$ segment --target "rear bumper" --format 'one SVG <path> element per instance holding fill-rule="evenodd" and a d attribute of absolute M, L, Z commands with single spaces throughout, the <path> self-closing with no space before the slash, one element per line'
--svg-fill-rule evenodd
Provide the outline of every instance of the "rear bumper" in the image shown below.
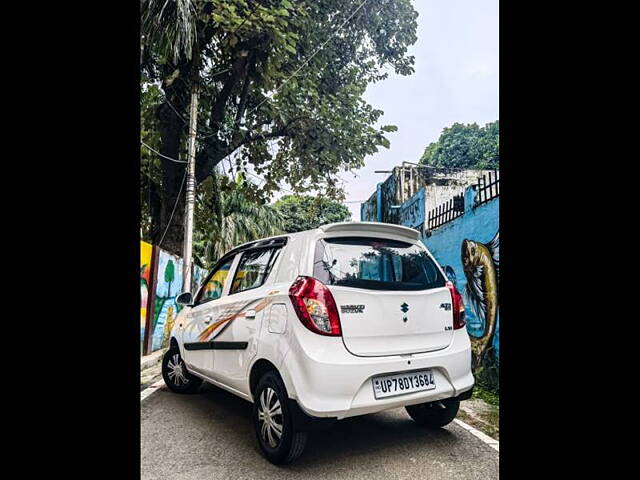
<path fill-rule="evenodd" d="M 445 349 L 435 352 L 402 356 L 360 357 L 350 354 L 343 345 L 341 338 L 324 337 L 320 343 L 314 333 L 313 348 L 306 344 L 303 349 L 296 341 L 285 357 L 281 367 L 283 379 L 291 398 L 296 400 L 303 412 L 314 417 L 334 417 L 338 419 L 381 411 L 388 409 L 459 396 L 473 388 L 474 380 L 471 370 L 471 354 L 469 337 L 465 329 L 455 331 L 452 343 Z M 419 370 L 431 367 L 434 373 L 436 389 L 424 392 L 418 392 L 378 400 L 374 396 L 371 378 L 379 375 Z"/>

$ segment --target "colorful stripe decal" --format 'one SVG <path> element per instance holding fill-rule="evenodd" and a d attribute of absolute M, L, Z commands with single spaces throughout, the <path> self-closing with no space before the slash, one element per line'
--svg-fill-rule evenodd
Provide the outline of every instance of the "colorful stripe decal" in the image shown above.
<path fill-rule="evenodd" d="M 237 318 L 244 317 L 248 308 L 253 302 L 248 303 L 240 311 L 219 320 L 210 325 L 204 330 L 200 334 L 198 338 L 199 342 L 204 342 L 210 339 L 216 329 L 222 325 L 226 324 L 213 338 L 217 337 L 219 335 Z M 264 299 L 256 305 L 255 304 L 254 310 L 258 313 L 267 307 L 274 300 L 270 299 Z"/>

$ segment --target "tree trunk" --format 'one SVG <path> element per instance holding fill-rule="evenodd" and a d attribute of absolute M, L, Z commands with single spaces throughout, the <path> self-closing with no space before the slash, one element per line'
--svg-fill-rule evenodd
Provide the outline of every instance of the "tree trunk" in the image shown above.
<path fill-rule="evenodd" d="M 152 221 L 158 227 L 154 229 L 153 243 L 174 254 L 181 255 L 183 243 L 184 195 L 183 185 L 187 163 L 178 163 L 161 157 L 162 176 L 161 203 L 160 209 L 156 211 Z M 184 81 L 180 78 L 175 79 L 171 85 L 162 85 L 167 99 L 158 107 L 157 114 L 161 142 L 160 147 L 161 154 L 174 159 L 185 160 L 179 157 L 182 143 L 186 129 L 184 114 L 186 110 L 183 98 L 188 98 L 187 73 L 190 67 L 184 63 L 180 68 Z"/>

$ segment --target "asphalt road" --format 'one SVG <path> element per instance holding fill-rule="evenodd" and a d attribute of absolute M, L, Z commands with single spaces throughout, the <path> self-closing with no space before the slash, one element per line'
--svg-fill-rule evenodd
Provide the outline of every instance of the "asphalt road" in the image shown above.
<path fill-rule="evenodd" d="M 277 467 L 267 462 L 260 454 L 251 424 L 251 404 L 211 385 L 204 385 L 198 393 L 189 395 L 174 394 L 164 386 L 141 403 L 141 479 L 222 479 L 226 480 L 247 479 L 346 479 L 353 480 L 376 479 L 435 479 L 439 480 L 498 479 L 499 453 L 454 423 L 436 431 L 423 430 L 412 421 L 403 408 L 342 420 L 329 430 L 310 434 L 304 454 L 293 464 Z"/>

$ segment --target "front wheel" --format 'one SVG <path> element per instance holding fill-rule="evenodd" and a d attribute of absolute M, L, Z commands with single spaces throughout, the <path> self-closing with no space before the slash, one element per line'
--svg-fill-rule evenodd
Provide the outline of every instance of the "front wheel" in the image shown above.
<path fill-rule="evenodd" d="M 404 408 L 415 422 L 424 427 L 433 429 L 442 427 L 450 423 L 456 416 L 458 412 L 460 403 L 458 399 L 452 398 L 444 400 L 408 406 Z"/>
<path fill-rule="evenodd" d="M 165 383 L 173 392 L 180 393 L 194 393 L 202 383 L 202 379 L 196 377 L 188 372 L 181 356 L 178 348 L 172 347 L 164 355 L 162 363 L 162 375 Z"/>
<path fill-rule="evenodd" d="M 277 465 L 290 463 L 299 457 L 302 453 L 306 444 L 307 432 L 296 429 L 285 386 L 279 376 L 274 372 L 267 372 L 259 381 L 255 392 L 253 413 L 254 427 L 260 448 L 264 456 L 272 463 Z"/>

